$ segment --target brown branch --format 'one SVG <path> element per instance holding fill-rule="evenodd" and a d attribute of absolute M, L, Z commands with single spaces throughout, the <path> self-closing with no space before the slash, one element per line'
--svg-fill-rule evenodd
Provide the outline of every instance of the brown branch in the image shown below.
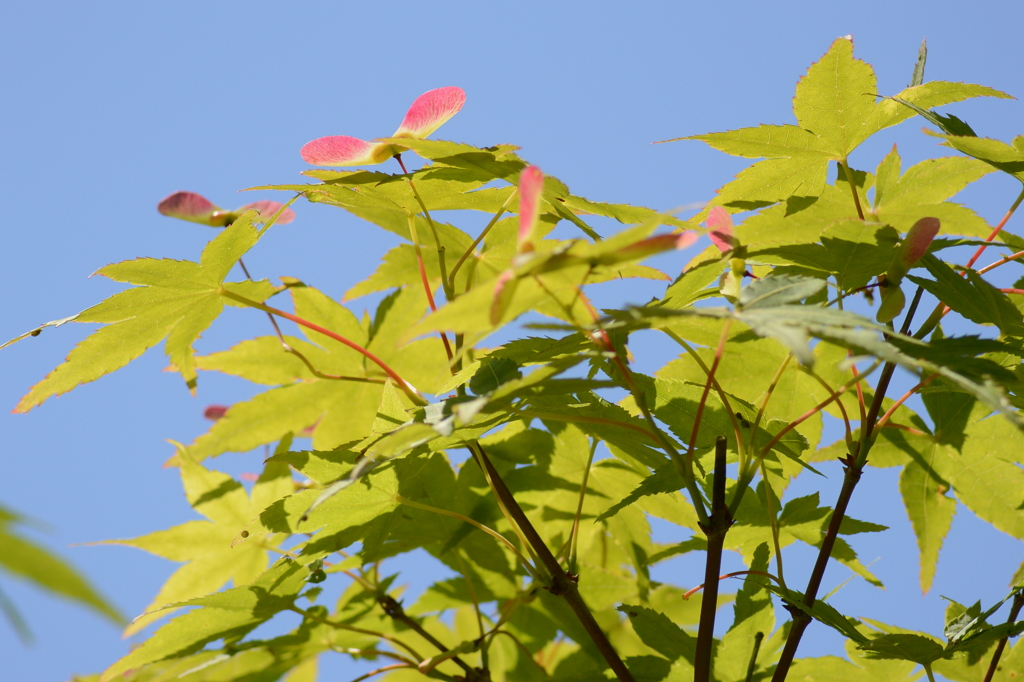
<path fill-rule="evenodd" d="M 723 435 L 716 438 L 714 474 L 710 522 L 707 526 L 701 525 L 701 529 L 707 537 L 707 552 L 704 588 L 699 623 L 694 666 L 694 682 L 711 682 L 715 622 L 718 603 L 719 577 L 725 538 L 732 523 L 732 519 L 726 501 L 726 470 L 727 440 Z"/>
<path fill-rule="evenodd" d="M 998 664 L 1006 645 L 1008 641 L 1008 637 L 1004 637 L 998 642 L 985 677 L 983 682 L 990 682 L 998 668 Z M 1011 609 L 1007 619 L 1007 623 L 1014 623 L 1024 605 L 1024 594 L 1018 591 L 1014 596 Z"/>
<path fill-rule="evenodd" d="M 547 589 L 553 594 L 564 598 L 600 652 L 621 682 L 636 682 L 609 641 L 580 595 L 576 581 L 567 574 L 532 524 L 491 462 L 479 442 L 474 441 L 468 444 L 491 483 L 495 494 L 503 504 L 514 521 L 519 527 L 540 561 L 550 575 L 551 583 Z"/>

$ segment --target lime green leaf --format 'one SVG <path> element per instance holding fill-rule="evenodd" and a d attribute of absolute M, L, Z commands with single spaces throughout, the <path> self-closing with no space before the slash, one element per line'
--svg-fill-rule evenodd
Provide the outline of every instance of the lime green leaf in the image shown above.
<path fill-rule="evenodd" d="M 91 585 L 87 580 L 65 561 L 47 550 L 15 533 L 11 526 L 20 519 L 0 506 L 0 570 L 28 581 L 40 588 L 88 607 L 118 623 L 123 622 L 123 618 Z M 11 609 L 13 605 L 0 595 Z M 13 624 L 17 627 L 18 621 L 16 615 Z"/>
<path fill-rule="evenodd" d="M 245 214 L 222 232 L 204 249 L 201 262 L 143 259 L 106 266 L 97 272 L 118 281 L 142 285 L 115 295 L 74 317 L 77 322 L 99 322 L 107 324 L 76 346 L 64 363 L 31 389 L 15 408 L 15 412 L 26 412 L 52 396 L 63 394 L 83 383 L 90 382 L 123 366 L 166 338 L 165 350 L 173 365 L 182 375 L 190 389 L 194 389 L 196 376 L 192 345 L 224 308 L 220 290 L 225 277 L 238 258 L 254 245 L 261 234 L 251 223 L 258 214 L 254 211 Z M 242 283 L 250 296 L 256 293 L 253 288 L 262 288 L 262 301 L 273 292 L 269 284 Z"/>
<path fill-rule="evenodd" d="M 674 308 L 684 308 L 701 299 L 711 295 L 717 295 L 717 289 L 708 289 L 709 285 L 717 281 L 721 273 L 722 267 L 717 261 L 702 263 L 695 267 L 687 269 L 667 290 L 664 298 L 661 303 L 667 307 Z"/>
<path fill-rule="evenodd" d="M 627 615 L 633 629 L 645 644 L 672 661 L 682 658 L 692 663 L 695 655 L 695 639 L 674 623 L 664 614 L 643 606 L 623 604 L 616 608 Z"/>
<path fill-rule="evenodd" d="M 983 162 L 975 159 L 962 157 L 945 157 L 928 159 L 911 167 L 903 174 L 899 175 L 899 157 L 894 149 L 886 159 L 895 156 L 896 162 L 893 172 L 886 177 L 884 189 L 880 181 L 876 184 L 875 205 L 876 211 L 892 210 L 907 209 L 923 205 L 943 202 L 961 191 L 969 184 L 992 172 L 992 168 Z"/>
<path fill-rule="evenodd" d="M 407 138 L 381 138 L 381 142 L 411 149 L 424 158 L 434 161 L 438 164 L 474 171 L 489 179 L 514 179 L 526 165 L 514 152 L 518 148 L 510 145 L 502 145 L 486 148 L 478 148 L 459 143 L 435 140 L 415 140 Z"/>
<path fill-rule="evenodd" d="M 929 664 L 943 656 L 943 645 L 930 637 L 924 635 L 907 633 L 885 633 L 872 635 L 868 642 L 861 644 L 859 648 L 868 652 L 867 656 L 871 658 L 890 659 L 910 661 L 921 664 Z"/>
<path fill-rule="evenodd" d="M 813 133 L 801 127 L 792 125 L 763 125 L 753 128 L 745 128 L 727 132 L 697 135 L 676 139 L 683 140 L 699 140 L 718 150 L 732 155 L 750 158 L 787 158 L 802 157 L 824 163 L 831 158 L 829 145 Z"/>
<path fill-rule="evenodd" d="M 194 653 L 210 642 L 220 639 L 231 641 L 240 639 L 250 631 L 276 614 L 291 607 L 309 571 L 295 562 L 284 559 L 261 575 L 254 584 L 244 587 L 238 587 L 206 597 L 182 603 L 177 606 L 195 605 L 204 607 L 189 612 L 169 622 L 142 644 L 105 671 L 99 682 L 108 682 L 128 671 L 152 662 Z"/>
<path fill-rule="evenodd" d="M 236 537 L 235 548 L 248 544 L 259 545 L 266 536 L 276 533 L 317 533 L 302 550 L 302 563 L 314 561 L 364 538 L 375 520 L 397 509 L 398 480 L 394 463 L 385 463 L 361 478 L 351 480 L 351 484 L 340 490 L 310 512 L 311 504 L 323 493 L 322 489 L 311 489 L 282 498 L 268 507 Z M 350 467 L 345 480 L 352 475 L 356 453 L 350 453 Z M 302 521 L 308 510 L 308 520 Z"/>
<path fill-rule="evenodd" d="M 756 280 L 742 290 L 739 299 L 739 304 L 744 310 L 788 304 L 798 302 L 819 292 L 825 287 L 825 282 L 819 279 L 795 276 L 778 275 L 764 277 Z"/>
<path fill-rule="evenodd" d="M 1019 136 L 1014 139 L 1012 146 L 1001 141 L 988 138 L 966 137 L 951 135 L 939 135 L 934 136 L 943 138 L 946 145 L 991 165 L 997 169 L 1007 173 L 1024 183 L 1024 136 Z"/>
<path fill-rule="evenodd" d="M 206 469 L 194 461 L 182 448 L 178 459 L 186 495 L 195 510 L 206 517 L 208 521 L 191 521 L 173 528 L 132 539 L 108 541 L 102 544 L 118 544 L 135 547 L 183 564 L 166 582 L 141 616 L 135 619 L 125 632 L 126 636 L 137 633 L 156 620 L 171 613 L 170 604 L 182 602 L 214 592 L 231 580 L 237 586 L 249 584 L 267 568 L 268 548 L 276 545 L 278 540 L 269 537 L 262 546 L 254 543 L 236 548 L 232 547 L 233 539 L 247 523 L 272 503 L 294 491 L 294 485 L 287 466 L 279 463 L 269 463 L 253 489 L 251 498 L 237 481 L 222 473 Z"/>
<path fill-rule="evenodd" d="M 908 87 L 895 96 L 905 102 L 912 103 L 921 108 L 928 109 L 977 97 L 987 96 L 1007 99 L 1012 97 L 1004 92 L 980 85 L 939 81 L 931 81 L 921 85 Z M 892 98 L 885 98 L 878 102 L 872 115 L 864 124 L 864 139 L 882 129 L 899 123 L 913 117 L 917 112 Z"/>
<path fill-rule="evenodd" d="M 823 192 L 827 181 L 827 160 L 816 154 L 799 154 L 789 158 L 773 158 L 757 162 L 740 172 L 735 179 L 720 189 L 711 204 L 745 210 L 751 209 L 785 200 L 790 197 L 818 197 Z"/>
<path fill-rule="evenodd" d="M 315 378 L 295 364 L 298 359 L 281 349 L 275 352 L 272 339 L 243 345 L 200 361 L 218 369 L 263 383 L 277 380 L 300 380 L 267 391 L 234 406 L 189 448 L 193 457 L 200 460 L 229 451 L 246 451 L 315 425 L 312 443 L 317 450 L 328 450 L 366 436 L 376 415 L 384 380 L 383 372 L 353 349 L 323 335 L 302 329 L 308 340 L 294 345 L 320 373 L 336 377 L 350 377 L 354 380 Z M 421 315 L 426 303 L 421 289 L 405 288 L 380 303 L 371 337 L 351 311 L 311 287 L 291 286 L 298 316 L 337 333 L 367 348 L 412 383 L 431 391 L 441 384 L 448 373 L 446 356 L 439 340 L 427 339 L 401 347 L 397 340 Z"/>
<path fill-rule="evenodd" d="M 676 219 L 670 216 L 666 216 L 649 208 L 624 204 L 614 204 L 595 202 L 573 195 L 567 195 L 561 199 L 561 203 L 571 211 L 582 214 L 592 214 L 612 218 L 621 223 L 629 225 L 658 221 L 680 228 L 692 228 L 695 226 L 690 222 Z"/>
<path fill-rule="evenodd" d="M 914 672 L 917 667 L 915 663 L 899 660 L 875 660 L 858 657 L 852 658 L 856 663 L 834 656 L 797 659 L 794 663 L 790 673 L 794 678 L 811 682 L 878 682 L 882 680 L 889 682 L 913 682 L 921 677 L 921 672 Z"/>
<path fill-rule="evenodd" d="M 812 65 L 805 76 L 798 83 L 793 103 L 794 112 L 801 127 L 814 133 L 827 146 L 834 158 L 843 159 L 865 138 L 864 124 L 874 111 L 875 105 L 872 94 L 877 90 L 873 69 L 866 63 L 853 57 L 853 41 L 849 38 L 838 38 L 819 61 Z"/>
<path fill-rule="evenodd" d="M 276 336 L 267 336 L 243 341 L 231 349 L 196 358 L 197 369 L 220 372 L 244 378 L 255 383 L 272 386 L 290 383 L 301 380 L 313 380 L 314 376 L 303 362 L 295 355 L 287 352 Z M 319 359 L 322 349 L 304 340 L 285 335 L 285 342 L 309 359 Z"/>
<path fill-rule="evenodd" d="M 962 447 L 957 451 L 950 446 L 936 448 L 933 465 L 939 476 L 951 483 L 957 498 L 982 519 L 1015 538 L 1024 539 L 1024 516 L 1017 510 L 1024 500 L 1024 471 L 1011 462 L 1019 461 L 1020 453 L 1024 451 L 1024 438 L 1017 428 L 1005 420 L 988 417 L 990 408 L 977 403 L 970 415 Z"/>
<path fill-rule="evenodd" d="M 974 271 L 968 271 L 966 279 L 961 277 L 942 261 L 930 255 L 922 258 L 921 262 L 936 279 L 933 281 L 909 275 L 909 279 L 922 287 L 953 310 L 973 322 L 996 325 L 1004 334 L 1018 336 L 1024 333 L 1024 316 L 1005 294 L 987 282 Z"/>

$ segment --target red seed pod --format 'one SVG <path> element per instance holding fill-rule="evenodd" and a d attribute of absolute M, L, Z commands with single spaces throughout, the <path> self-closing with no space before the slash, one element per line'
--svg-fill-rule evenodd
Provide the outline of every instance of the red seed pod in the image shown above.
<path fill-rule="evenodd" d="M 218 405 L 210 405 L 205 408 L 203 415 L 204 417 L 212 421 L 216 421 L 222 418 L 228 410 L 230 406 Z"/>

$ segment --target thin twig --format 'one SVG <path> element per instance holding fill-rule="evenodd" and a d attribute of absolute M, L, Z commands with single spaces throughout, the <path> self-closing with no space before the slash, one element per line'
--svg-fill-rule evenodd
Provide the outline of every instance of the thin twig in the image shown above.
<path fill-rule="evenodd" d="M 985 242 L 992 242 L 1005 226 L 1010 218 L 1024 200 L 1024 191 L 1023 189 L 1000 222 L 986 238 Z M 964 267 L 971 268 L 984 252 L 988 246 L 987 244 L 980 247 Z"/>
<path fill-rule="evenodd" d="M 779 367 L 770 384 L 765 394 L 757 413 L 751 428 L 749 437 L 752 447 L 756 441 L 756 435 L 767 406 L 780 380 L 783 373 L 788 366 L 792 358 L 792 354 L 787 354 L 786 357 Z M 740 457 L 740 469 L 743 470 L 745 463 L 742 457 Z"/>
<path fill-rule="evenodd" d="M 764 636 L 764 632 L 756 632 L 754 638 L 754 643 L 745 679 L 745 682 L 752 682 L 754 674 L 756 670 L 756 661 Z"/>
<path fill-rule="evenodd" d="M 853 173 L 848 167 L 845 159 L 838 163 L 839 168 L 841 169 L 851 189 L 855 206 L 859 218 L 862 222 L 865 218 L 865 217 L 853 177 Z"/>
<path fill-rule="evenodd" d="M 447 653 L 450 649 L 427 631 L 416 621 L 407 615 L 399 602 L 389 595 L 385 594 L 378 594 L 376 599 L 387 615 L 410 628 L 443 653 Z M 477 671 L 458 656 L 452 656 L 448 658 L 470 675 L 469 679 L 474 680 L 478 679 Z M 419 658 L 418 661 L 422 663 L 425 659 Z"/>
<path fill-rule="evenodd" d="M 882 428 L 888 421 L 895 412 L 902 404 L 919 390 L 926 386 L 940 375 L 937 373 L 933 373 L 921 381 L 909 390 L 902 396 L 881 416 L 875 428 Z"/>
<path fill-rule="evenodd" d="M 583 473 L 577 507 L 572 528 L 569 544 L 569 553 L 567 565 L 567 570 L 573 574 L 577 574 L 577 546 L 581 516 L 587 488 L 589 476 L 599 439 L 593 438 L 587 463 Z"/>
<path fill-rule="evenodd" d="M 743 441 L 743 434 L 735 412 L 732 408 L 727 395 L 716 378 L 710 374 L 710 369 L 692 346 L 670 329 L 664 328 L 660 330 L 680 345 L 697 364 L 706 376 L 711 376 L 713 387 L 722 402 L 732 424 L 736 441 L 738 445 L 738 451 L 742 457 L 744 452 Z"/>
<path fill-rule="evenodd" d="M 389 642 L 407 651 L 418 662 L 425 659 L 410 646 L 396 637 L 387 634 L 339 623 L 320 616 L 315 613 L 294 605 L 287 608 L 303 616 L 324 625 L 337 629 L 349 631 L 376 637 Z"/>
<path fill-rule="evenodd" d="M 781 580 L 775 576 L 765 571 L 755 570 L 743 570 L 724 574 L 717 577 L 717 582 L 729 578 L 744 575 L 761 575 L 769 578 L 774 582 L 782 586 Z M 682 596 L 683 600 L 687 600 L 693 595 L 705 588 L 707 584 L 703 583 L 685 592 Z"/>
<path fill-rule="evenodd" d="M 513 552 L 534 579 L 540 579 L 535 568 L 519 551 L 509 540 L 496 531 L 464 515 L 412 501 L 396 493 L 395 500 L 401 504 L 426 511 L 450 517 L 471 525 L 493 537 Z"/>
<path fill-rule="evenodd" d="M 580 595 L 576 582 L 568 576 L 515 499 L 496 470 L 479 442 L 474 441 L 470 444 L 477 457 L 477 461 L 489 476 L 493 491 L 498 498 L 502 499 L 509 513 L 526 537 L 539 559 L 550 575 L 551 583 L 548 588 L 551 593 L 564 598 L 620 682 L 636 682 L 633 677 L 598 624 L 592 613 Z"/>
<path fill-rule="evenodd" d="M 998 643 L 994 652 L 983 682 L 990 682 L 998 668 L 998 664 L 1006 645 L 1008 641 L 1008 637 L 1003 637 Z M 1007 623 L 1011 624 L 1015 622 L 1024 604 L 1024 594 L 1019 591 L 1014 594 L 1011 610 L 1007 619 Z"/>
<path fill-rule="evenodd" d="M 408 224 L 414 248 L 421 280 L 431 312 L 437 312 L 437 307 L 434 298 L 433 293 L 426 270 L 415 224 L 415 215 L 409 213 L 408 218 Z M 453 358 L 452 348 L 444 331 L 439 331 L 443 344 L 450 365 Z"/>
<path fill-rule="evenodd" d="M 429 403 L 411 383 L 407 382 L 390 367 L 375 355 L 358 344 L 336 333 L 290 313 L 263 304 L 244 297 L 222 287 L 219 292 L 223 296 L 260 310 L 282 317 L 312 330 L 320 333 L 351 348 L 376 364 L 390 377 L 396 382 L 401 390 L 417 405 L 425 405 Z"/>
<path fill-rule="evenodd" d="M 480 234 L 463 254 L 452 269 L 449 275 L 449 284 L 454 290 L 456 275 L 466 260 L 474 253 L 476 248 L 498 221 L 512 201 L 518 194 L 518 187 L 514 187 L 513 191 L 497 212 L 483 229 Z"/>

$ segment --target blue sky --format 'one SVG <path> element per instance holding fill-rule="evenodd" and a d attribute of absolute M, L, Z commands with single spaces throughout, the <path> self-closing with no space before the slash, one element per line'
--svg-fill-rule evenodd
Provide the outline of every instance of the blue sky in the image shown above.
<path fill-rule="evenodd" d="M 154 205 L 172 191 L 188 188 L 228 208 L 274 194 L 235 194 L 247 186 L 300 181 L 302 144 L 329 133 L 369 138 L 392 132 L 416 94 L 455 84 L 467 91 L 467 105 L 442 131 L 442 137 L 474 144 L 515 143 L 526 157 L 585 197 L 667 209 L 706 201 L 745 164 L 693 141 L 651 146 L 655 140 L 766 123 L 792 123 L 791 99 L 796 80 L 840 35 L 853 34 L 857 55 L 875 66 L 881 93 L 895 93 L 908 83 L 920 40 L 929 39 L 928 79 L 983 83 L 1018 96 L 1024 94 L 1024 73 L 1014 60 L 1024 8 L 1010 2 L 916 3 L 743 2 L 726 3 L 391 2 L 23 3 L 6 7 L 0 43 L 0 86 L 5 104 L 0 136 L 1 270 L 8 285 L 0 323 L 0 341 L 92 305 L 119 288 L 90 274 L 105 264 L 146 255 L 195 259 L 212 231 L 161 217 Z M 4 473 L 0 478 L 0 501 L 48 526 L 32 536 L 74 562 L 129 616 L 138 615 L 175 565 L 129 548 L 78 546 L 103 539 L 132 537 L 192 519 L 174 471 L 160 468 L 172 449 L 164 439 L 189 441 L 204 430 L 203 406 L 243 399 L 251 390 L 240 381 L 203 375 L 197 399 L 189 396 L 176 375 L 162 373 L 165 359 L 154 350 L 128 368 L 23 415 L 0 414 Z M 942 555 L 935 589 L 920 599 L 913 537 L 901 506 L 880 505 L 883 495 L 895 495 L 895 475 L 872 471 L 873 481 L 855 497 L 853 516 L 894 527 L 882 537 L 856 540 L 862 557 L 889 586 L 885 593 L 856 580 L 835 597 L 858 614 L 891 619 L 907 627 L 939 631 L 944 594 L 969 602 L 996 598 L 1023 557 L 1020 543 L 979 524 L 962 507 Z M 0 576 L 37 636 L 34 646 L 24 647 L 0 620 L 0 664 L 5 680 L 60 680 L 101 669 L 128 651 L 118 629 L 87 612 Z M 337 296 L 372 270 L 391 237 L 334 210 L 298 203 L 296 222 L 272 233 L 246 261 L 257 276 L 296 276 Z M 25 390 L 52 369 L 89 330 L 65 326 L 0 352 L 0 404 L 12 407 Z M 984 135 L 1004 139 L 1024 132 L 1024 105 L 1014 100 L 979 100 L 949 108 Z M 860 148 L 851 163 L 870 169 L 897 139 L 906 163 L 940 153 L 915 119 Z M 1012 181 L 991 175 L 959 197 L 994 224 L 1018 192 Z M 198 345 L 205 352 L 266 330 L 264 318 L 232 311 Z M 838 652 L 838 640 L 814 627 L 801 653 Z M 695 584 L 701 567 L 681 560 L 665 569 L 675 583 Z M 255 469 L 259 456 L 226 454 L 215 463 L 233 473 Z M 825 580 L 830 588 L 848 577 L 846 569 L 834 569 Z"/>

